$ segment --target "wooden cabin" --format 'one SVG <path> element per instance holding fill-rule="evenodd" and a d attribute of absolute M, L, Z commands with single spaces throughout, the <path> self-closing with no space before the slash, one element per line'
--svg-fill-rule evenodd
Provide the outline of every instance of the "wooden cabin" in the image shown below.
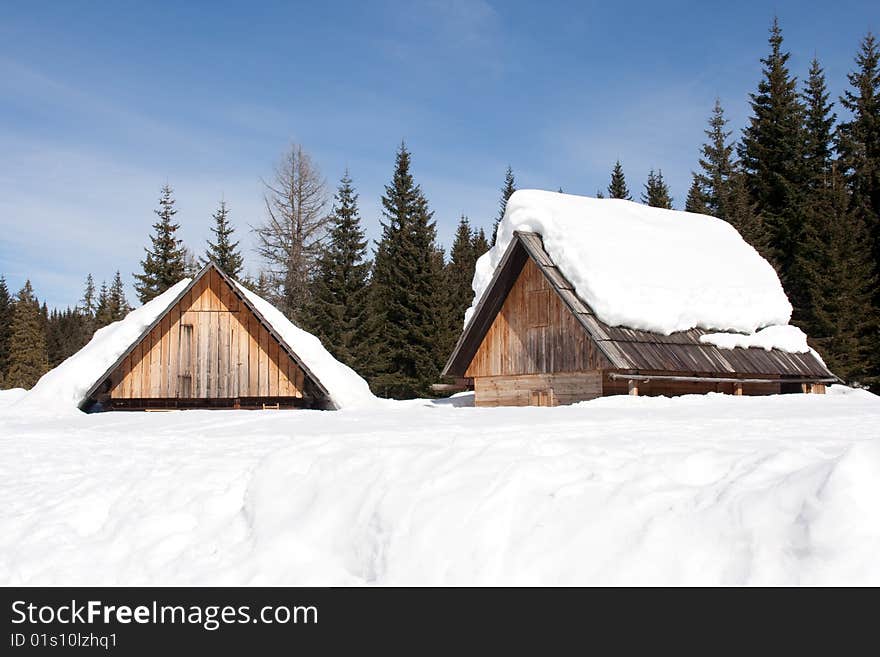
<path fill-rule="evenodd" d="M 136 410 L 190 408 L 333 408 L 326 389 L 274 328 L 226 274 L 211 263 L 205 266 L 141 335 L 92 386 L 81 405 L 84 410 Z"/>
<path fill-rule="evenodd" d="M 659 395 L 717 392 L 745 395 L 803 392 L 823 393 L 826 384 L 838 380 L 812 353 L 790 353 L 776 349 L 747 348 L 723 349 L 699 341 L 705 331 L 697 328 L 667 335 L 604 324 L 579 296 L 545 250 L 540 234 L 516 232 L 444 369 L 443 376 L 458 378 L 465 386 L 474 388 L 476 406 L 557 406 L 614 394 Z"/>

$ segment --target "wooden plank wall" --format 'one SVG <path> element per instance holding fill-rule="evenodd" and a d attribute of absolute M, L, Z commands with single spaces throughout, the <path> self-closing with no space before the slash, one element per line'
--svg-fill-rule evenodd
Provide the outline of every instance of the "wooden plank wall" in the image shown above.
<path fill-rule="evenodd" d="M 529 258 L 465 373 L 467 377 L 507 376 L 521 374 L 543 374 L 547 373 L 585 371 L 611 368 L 610 364 L 548 283 L 539 268 Z"/>
<path fill-rule="evenodd" d="M 180 300 L 136 347 L 110 377 L 115 384 L 111 390 L 111 397 L 121 399 L 174 398 L 303 397 L 305 382 L 304 373 L 246 307 L 240 303 L 231 288 L 215 271 L 211 270 Z"/>
<path fill-rule="evenodd" d="M 475 405 L 480 407 L 507 406 L 551 406 L 564 405 L 596 398 L 602 396 L 602 375 L 599 371 L 556 374 L 540 374 L 480 377 L 474 379 Z"/>

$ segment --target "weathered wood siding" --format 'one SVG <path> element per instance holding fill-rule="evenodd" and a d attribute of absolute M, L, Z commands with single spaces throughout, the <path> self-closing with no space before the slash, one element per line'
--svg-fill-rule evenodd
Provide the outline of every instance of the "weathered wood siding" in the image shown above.
<path fill-rule="evenodd" d="M 610 368 L 610 364 L 561 300 L 533 261 L 529 258 L 467 369 L 465 376 L 473 378 L 566 372 L 579 372 Z"/>
<path fill-rule="evenodd" d="M 600 371 L 580 372 L 553 374 L 533 374 L 502 376 L 480 377 L 474 379 L 475 405 L 483 407 L 500 406 L 550 406 L 565 405 L 602 396 L 602 375 Z"/>
<path fill-rule="evenodd" d="M 202 399 L 252 397 L 303 397 L 305 378 L 301 369 L 287 354 L 248 308 L 241 304 L 233 291 L 217 272 L 212 270 L 207 273 L 165 316 L 142 340 L 111 375 L 111 399 L 183 398 Z"/>

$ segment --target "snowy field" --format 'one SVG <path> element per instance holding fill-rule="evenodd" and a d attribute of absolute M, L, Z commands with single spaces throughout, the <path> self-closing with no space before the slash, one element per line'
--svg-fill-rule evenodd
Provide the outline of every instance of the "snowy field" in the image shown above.
<path fill-rule="evenodd" d="M 376 409 L 329 412 L 188 411 L 39 417 L 14 411 L 14 391 L 0 394 L 0 465 L 0 585 L 129 585 L 591 584 L 880 584 L 880 397 L 836 387 L 826 396 L 796 395 L 756 398 L 715 395 L 676 398 L 607 398 L 564 408 L 478 409 L 421 401 L 390 403 Z"/>

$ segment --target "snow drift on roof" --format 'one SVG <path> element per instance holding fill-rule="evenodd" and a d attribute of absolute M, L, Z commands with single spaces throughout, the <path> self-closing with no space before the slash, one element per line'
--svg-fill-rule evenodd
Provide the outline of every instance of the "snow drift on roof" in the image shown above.
<path fill-rule="evenodd" d="M 334 404 L 339 408 L 363 407 L 374 404 L 379 400 L 372 394 L 366 381 L 349 367 L 338 361 L 326 350 L 318 338 L 293 324 L 281 312 L 268 302 L 236 282 L 238 288 L 256 308 L 290 347 L 302 362 L 323 385 L 327 389 Z"/>
<path fill-rule="evenodd" d="M 805 353 L 810 351 L 805 333 L 797 327 L 789 325 L 778 325 L 764 328 L 753 334 L 729 333 L 713 333 L 701 335 L 700 341 L 723 349 L 746 348 L 755 347 L 767 350 L 777 349 L 791 353 Z"/>
<path fill-rule="evenodd" d="M 88 344 L 55 368 L 46 373 L 18 404 L 17 408 L 39 407 L 45 411 L 57 411 L 76 410 L 92 386 L 171 304 L 189 283 L 191 279 L 185 278 L 141 307 L 131 311 L 124 319 L 97 330 Z"/>
<path fill-rule="evenodd" d="M 666 334 L 695 328 L 752 333 L 765 326 L 788 324 L 792 308 L 772 267 L 725 221 L 704 215 L 649 207 L 639 203 L 615 199 L 598 199 L 538 190 L 519 190 L 510 197 L 503 220 L 499 224 L 496 245 L 478 260 L 473 285 L 476 303 L 485 291 L 516 230 L 542 234 L 545 249 L 581 297 L 604 323 Z M 464 318 L 468 322 L 473 312 L 473 305 Z"/>

